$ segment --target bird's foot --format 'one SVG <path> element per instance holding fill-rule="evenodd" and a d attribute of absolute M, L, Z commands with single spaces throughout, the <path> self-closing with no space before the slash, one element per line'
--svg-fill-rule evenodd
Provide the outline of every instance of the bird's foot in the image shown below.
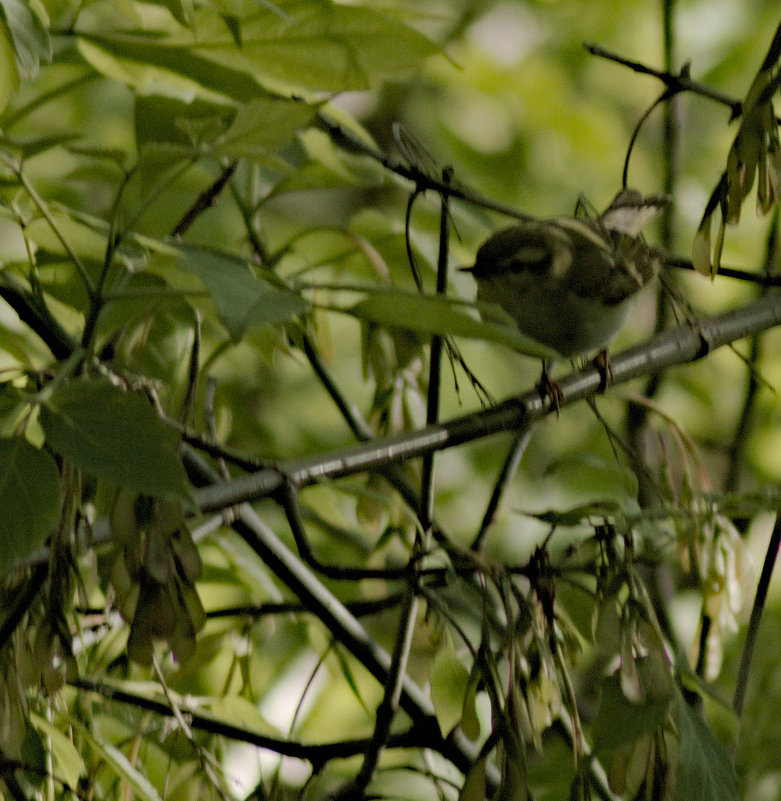
<path fill-rule="evenodd" d="M 608 387 L 612 384 L 614 380 L 612 368 L 607 349 L 603 349 L 591 360 L 589 364 L 600 372 L 600 383 L 598 391 L 603 394 Z"/>
<path fill-rule="evenodd" d="M 553 408 L 555 408 L 557 415 L 564 400 L 560 385 L 551 379 L 547 364 L 543 361 L 542 373 L 539 381 L 536 386 L 537 391 L 543 402 L 548 401 Z"/>

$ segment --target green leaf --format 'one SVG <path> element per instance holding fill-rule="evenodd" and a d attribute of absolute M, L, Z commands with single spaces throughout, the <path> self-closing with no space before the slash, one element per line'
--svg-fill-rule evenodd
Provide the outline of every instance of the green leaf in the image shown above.
<path fill-rule="evenodd" d="M 231 15 L 230 20 L 213 8 L 197 8 L 193 30 L 155 31 L 153 35 L 118 33 L 82 34 L 77 43 L 84 58 L 105 75 L 135 88 L 139 93 L 172 96 L 186 101 L 197 97 L 214 100 L 221 98 L 248 102 L 260 95 L 262 86 L 276 94 L 291 94 L 299 90 L 332 91 L 360 90 L 377 86 L 380 81 L 407 76 L 420 67 L 423 59 L 437 51 L 436 46 L 424 36 L 396 20 L 368 8 L 353 7 L 314 0 L 300 0 L 295 3 L 280 4 L 280 8 L 258 7 L 242 19 Z"/>
<path fill-rule="evenodd" d="M 447 736 L 460 721 L 462 717 L 465 700 L 469 686 L 469 672 L 450 647 L 441 648 L 430 668 L 429 674 L 431 685 L 431 696 L 439 726 L 443 736 Z"/>
<path fill-rule="evenodd" d="M 280 285 L 273 284 L 256 276 L 245 261 L 221 252 L 205 248 L 181 246 L 179 265 L 197 274 L 205 285 L 207 291 L 215 303 L 220 318 L 234 341 L 239 341 L 249 326 L 258 325 L 277 325 L 285 323 L 308 310 L 309 303 L 296 293 Z"/>
<path fill-rule="evenodd" d="M 382 325 L 408 329 L 428 334 L 450 335 L 499 342 L 528 355 L 544 358 L 552 357 L 553 351 L 520 333 L 514 326 L 507 326 L 481 321 L 467 313 L 465 303 L 442 297 L 394 291 L 372 293 L 346 311 L 358 318 Z"/>
<path fill-rule="evenodd" d="M 228 103 L 230 97 L 247 102 L 263 91 L 253 78 L 236 70 L 221 69 L 218 65 L 197 56 L 187 47 L 162 44 L 150 39 L 125 35 L 106 35 L 90 39 L 79 38 L 77 42 L 80 53 L 94 69 L 113 80 L 130 86 L 142 95 L 156 94 L 177 99 L 186 103 L 198 99 L 220 104 Z"/>
<path fill-rule="evenodd" d="M 51 41 L 47 30 L 38 17 L 31 9 L 29 5 L 18 0 L 0 0 L 0 13 L 5 21 L 12 38 L 17 61 L 20 70 L 24 77 L 28 79 L 34 77 L 38 70 L 41 59 L 51 61 L 52 51 Z"/>
<path fill-rule="evenodd" d="M 293 174 L 276 185 L 272 191 L 270 196 L 303 190 L 351 186 L 360 186 L 381 185 L 386 175 L 381 165 L 367 157 L 350 153 L 336 146 L 332 138 L 323 131 L 311 128 L 300 133 L 298 137 L 311 161 L 296 169 Z"/>
<path fill-rule="evenodd" d="M 26 441 L 24 437 L 19 436 L 9 439 L 0 439 L 0 508 L 4 509 L 0 523 L 0 574 L 4 574 L 19 560 L 35 551 L 52 531 L 58 520 L 60 492 L 59 472 L 55 461 L 49 453 L 35 448 Z"/>
<path fill-rule="evenodd" d="M 627 699 L 622 690 L 619 674 L 615 673 L 605 678 L 601 684 L 601 696 L 598 713 L 594 723 L 593 733 L 595 750 L 600 751 L 611 750 L 622 746 L 645 735 L 656 731 L 665 723 L 670 705 L 670 697 L 650 700 L 640 703 L 633 703 Z"/>
<path fill-rule="evenodd" d="M 277 91 L 289 90 L 296 86 L 321 91 L 361 90 L 377 86 L 380 81 L 407 77 L 420 67 L 423 59 L 437 52 L 436 46 L 424 36 L 395 19 L 368 8 L 335 4 L 318 0 L 299 1 L 294 3 L 279 3 L 284 15 L 265 8 L 241 20 L 241 49 L 236 48 L 233 37 L 223 22 L 204 9 L 198 24 L 199 38 L 195 44 L 196 50 L 224 67 L 247 70 L 268 88 Z"/>
<path fill-rule="evenodd" d="M 217 153 L 233 158 L 253 158 L 264 155 L 282 146 L 300 129 L 308 127 L 316 117 L 317 108 L 299 101 L 273 98 L 259 98 L 240 107 L 232 123 L 216 148 Z"/>
<path fill-rule="evenodd" d="M 40 417 L 47 443 L 53 450 L 98 479 L 151 495 L 177 498 L 188 504 L 192 503 L 188 482 L 177 452 L 180 436 L 162 421 L 148 402 L 136 394 L 124 392 L 107 382 L 73 380 L 58 388 L 41 408 Z"/>
<path fill-rule="evenodd" d="M 61 731 L 49 722 L 35 713 L 30 713 L 30 719 L 32 723 L 42 735 L 48 739 L 55 766 L 54 772 L 56 777 L 62 779 L 71 790 L 77 788 L 79 779 L 85 772 L 85 764 L 73 742 Z"/>
<path fill-rule="evenodd" d="M 486 757 L 482 757 L 473 764 L 468 773 L 458 797 L 458 801 L 483 801 L 488 797 L 486 775 Z"/>
<path fill-rule="evenodd" d="M 685 701 L 682 695 L 679 691 L 675 697 L 675 720 L 680 740 L 677 758 L 677 797 L 691 801 L 739 801 L 738 781 L 729 753 L 715 737 L 710 729 L 702 719 Z"/>
<path fill-rule="evenodd" d="M 540 513 L 524 512 L 523 514 L 553 526 L 575 526 L 595 516 L 602 517 L 611 516 L 620 511 L 620 505 L 615 501 L 608 501 L 589 503 L 563 510 L 549 510 Z"/>
<path fill-rule="evenodd" d="M 19 75 L 10 32 L 5 22 L 0 18 L 0 113 L 4 110 L 19 85 Z"/>
<path fill-rule="evenodd" d="M 80 730 L 102 762 L 130 787 L 135 797 L 144 801 L 162 801 L 162 798 L 147 777 L 135 768 L 121 751 L 111 744 L 98 741 L 89 730 L 76 721 L 72 721 Z"/>

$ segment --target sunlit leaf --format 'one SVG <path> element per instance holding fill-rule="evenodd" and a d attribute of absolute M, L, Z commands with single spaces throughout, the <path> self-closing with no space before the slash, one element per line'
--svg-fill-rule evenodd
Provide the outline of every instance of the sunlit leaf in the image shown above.
<path fill-rule="evenodd" d="M 0 18 L 0 112 L 5 109 L 12 95 L 19 86 L 19 75 L 14 52 L 12 40 L 6 23 Z"/>
<path fill-rule="evenodd" d="M 59 513 L 60 487 L 59 472 L 52 456 L 44 450 L 38 450 L 28 443 L 24 437 L 18 436 L 10 439 L 0 439 L 0 508 L 4 509 L 0 523 L 0 574 L 5 574 L 16 561 L 31 553 L 41 546 L 56 524 Z"/>
<path fill-rule="evenodd" d="M 469 672 L 451 648 L 446 648 L 440 650 L 433 661 L 429 673 L 431 684 L 431 696 L 441 733 L 445 736 L 458 724 L 462 717 L 464 704 L 469 684 Z"/>
<path fill-rule="evenodd" d="M 177 452 L 179 435 L 162 421 L 148 402 L 134 393 L 124 392 L 105 381 L 70 381 L 56 390 L 41 410 L 41 422 L 47 442 L 52 449 L 96 478 L 152 495 L 175 497 L 186 503 L 191 503 L 187 480 Z"/>
<path fill-rule="evenodd" d="M 52 47 L 48 31 L 36 14 L 32 11 L 30 5 L 19 0 L 0 0 L 0 13 L 8 27 L 13 43 L 19 68 L 23 76 L 28 79 L 34 77 L 38 70 L 41 59 L 48 61 L 52 58 Z"/>
<path fill-rule="evenodd" d="M 148 778 L 131 763 L 123 752 L 109 743 L 101 741 L 85 727 L 80 725 L 77 721 L 73 721 L 88 742 L 90 747 L 99 755 L 101 762 L 129 787 L 135 797 L 144 801 L 162 801 L 162 798 Z"/>
<path fill-rule="evenodd" d="M 55 777 L 61 778 L 71 789 L 75 789 L 78 785 L 79 778 L 85 773 L 85 762 L 71 739 L 51 723 L 35 713 L 31 713 L 30 720 L 40 733 L 48 739 L 54 761 L 54 771 Z"/>
<path fill-rule="evenodd" d="M 294 100 L 271 98 L 259 98 L 241 106 L 224 137 L 219 141 L 216 148 L 217 152 L 233 158 L 253 158 L 278 148 L 285 144 L 295 132 L 310 125 L 316 116 L 317 108 Z"/>
<path fill-rule="evenodd" d="M 201 37 L 195 49 L 221 66 L 242 69 L 258 75 L 260 82 L 274 89 L 297 86 L 323 91 L 339 91 L 365 89 L 376 86 L 379 81 L 402 77 L 419 68 L 423 59 L 436 52 L 436 46 L 421 34 L 393 18 L 369 8 L 306 0 L 293 4 L 283 4 L 284 16 L 265 8 L 241 21 L 242 48 L 237 49 L 227 27 L 205 10 L 199 22 Z"/>

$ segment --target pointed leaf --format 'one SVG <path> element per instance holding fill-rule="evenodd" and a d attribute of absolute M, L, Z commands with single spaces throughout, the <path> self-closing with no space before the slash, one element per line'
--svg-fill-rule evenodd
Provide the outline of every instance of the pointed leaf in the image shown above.
<path fill-rule="evenodd" d="M 55 461 L 48 452 L 34 448 L 22 436 L 9 439 L 0 439 L 0 507 L 4 511 L 0 520 L 0 574 L 5 574 L 15 562 L 41 546 L 56 524 L 59 516 L 59 499 L 60 493 L 59 472 Z"/>
<path fill-rule="evenodd" d="M 54 761 L 54 777 L 61 778 L 72 791 L 77 788 L 79 779 L 85 772 L 85 764 L 76 747 L 66 735 L 52 724 L 37 714 L 31 712 L 30 717 L 31 723 L 49 740 L 50 752 Z"/>
<path fill-rule="evenodd" d="M 711 730 L 697 713 L 689 707 L 680 693 L 676 693 L 675 702 L 675 718 L 680 740 L 677 758 L 677 797 L 691 801 L 739 801 L 738 783 L 730 755 L 724 747 L 715 737 Z"/>
<path fill-rule="evenodd" d="M 24 3 L 20 0 L 0 0 L 0 13 L 8 26 L 13 41 L 16 58 L 20 70 L 26 79 L 36 76 L 41 58 L 50 62 L 52 54 L 51 42 L 48 31 L 39 18 L 31 9 L 28 3 Z"/>
<path fill-rule="evenodd" d="M 317 108 L 294 100 L 271 98 L 259 98 L 240 107 L 231 125 L 216 147 L 217 152 L 233 158 L 253 158 L 277 149 L 289 141 L 295 132 L 310 125 L 316 117 Z"/>
<path fill-rule="evenodd" d="M 601 684 L 601 697 L 598 711 L 593 730 L 595 751 L 607 751 L 621 747 L 645 735 L 654 733 L 665 723 L 670 705 L 670 698 L 649 700 L 642 703 L 632 703 L 623 692 L 620 678 L 616 673 L 604 679 Z"/>
<path fill-rule="evenodd" d="M 131 789 L 134 796 L 142 801 L 162 801 L 162 798 L 147 777 L 133 766 L 123 752 L 108 743 L 100 742 L 91 732 L 76 721 L 71 722 L 78 727 L 102 762 L 120 778 Z"/>
<path fill-rule="evenodd" d="M 439 726 L 443 736 L 447 736 L 460 721 L 462 717 L 465 699 L 469 685 L 469 672 L 451 648 L 443 648 L 436 656 L 431 666 L 429 673 L 431 685 L 431 696 Z"/>
<path fill-rule="evenodd" d="M 4 110 L 19 85 L 19 76 L 10 32 L 4 21 L 0 18 L 0 113 Z"/>
<path fill-rule="evenodd" d="M 61 386 L 41 409 L 40 420 L 48 443 L 52 449 L 98 479 L 155 496 L 175 497 L 188 504 L 192 503 L 185 473 L 177 453 L 179 435 L 159 418 L 149 403 L 136 394 L 124 392 L 105 381 L 72 381 Z"/>
<path fill-rule="evenodd" d="M 308 310 L 309 303 L 299 295 L 281 285 L 257 277 L 245 261 L 217 251 L 195 247 L 182 247 L 180 265 L 196 273 L 203 282 L 216 307 L 221 320 L 235 342 L 240 340 L 249 325 L 275 325 L 285 323 Z"/>
<path fill-rule="evenodd" d="M 479 320 L 467 313 L 467 304 L 446 298 L 394 291 L 373 293 L 345 311 L 361 319 L 382 325 L 408 329 L 428 334 L 450 335 L 499 342 L 525 354 L 542 358 L 551 358 L 554 354 L 550 349 L 521 334 L 515 326 L 495 324 Z"/>

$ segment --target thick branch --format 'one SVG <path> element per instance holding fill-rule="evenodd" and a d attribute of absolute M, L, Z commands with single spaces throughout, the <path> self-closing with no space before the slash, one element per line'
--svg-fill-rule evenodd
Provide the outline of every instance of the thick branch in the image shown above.
<path fill-rule="evenodd" d="M 265 469 L 231 482 L 203 488 L 196 493 L 197 503 L 204 512 L 218 510 L 238 503 L 255 501 L 277 492 L 285 479 L 299 487 L 310 485 L 324 478 L 332 479 L 376 469 L 392 462 L 418 457 L 424 454 L 457 446 L 483 437 L 529 425 L 555 410 L 551 398 L 541 398 L 536 389 L 521 395 L 510 398 L 494 407 L 476 412 L 419 430 L 324 455 L 279 463 L 275 469 Z M 700 358 L 713 349 L 781 324 L 781 295 L 771 295 L 713 318 L 686 324 L 659 334 L 645 343 L 626 350 L 611 359 L 612 382 L 619 384 L 677 364 L 683 364 Z M 595 395 L 601 388 L 603 378 L 600 369 L 591 368 L 567 375 L 557 382 L 561 389 L 559 408 Z"/>

